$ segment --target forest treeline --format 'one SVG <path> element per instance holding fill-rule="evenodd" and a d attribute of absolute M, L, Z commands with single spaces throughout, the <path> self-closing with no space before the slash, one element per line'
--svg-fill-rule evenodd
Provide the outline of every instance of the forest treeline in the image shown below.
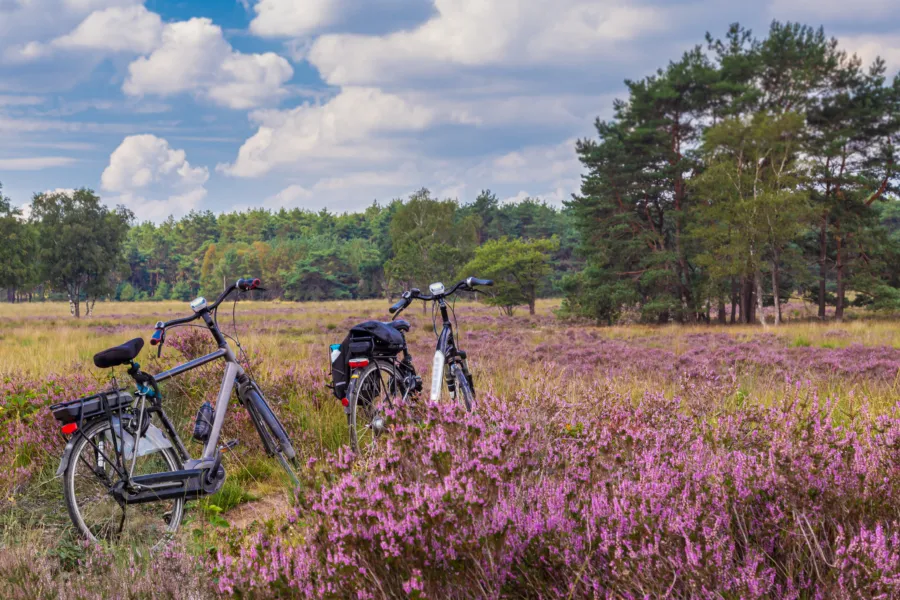
<path fill-rule="evenodd" d="M 7 242 L 0 250 L 0 283 L 10 301 L 69 297 L 77 314 L 98 299 L 188 299 L 197 294 L 214 295 L 226 281 L 249 275 L 264 277 L 270 299 L 307 300 L 386 297 L 407 288 L 469 274 L 498 279 L 493 302 L 509 311 L 542 295 L 564 295 L 562 312 L 612 324 L 624 314 L 649 322 L 755 322 L 770 311 L 779 321 L 783 302 L 798 295 L 817 304 L 819 316 L 841 318 L 850 304 L 885 310 L 900 310 L 900 211 L 898 207 L 897 145 L 900 140 L 900 74 L 890 74 L 881 58 L 869 64 L 843 50 L 822 29 L 775 21 L 763 39 L 735 23 L 721 40 L 712 36 L 648 78 L 626 81 L 628 96 L 615 102 L 613 118 L 595 121 L 596 137 L 578 141 L 575 149 L 583 167 L 581 191 L 558 208 L 536 200 L 505 204 L 487 190 L 470 202 L 433 198 L 428 190 L 356 213 L 256 209 L 234 213 L 193 212 L 182 218 L 136 224 L 125 207 L 107 208 L 91 190 L 36 195 L 26 220 L 0 195 L 0 233 Z"/>
<path fill-rule="evenodd" d="M 415 286 L 425 289 L 429 283 L 466 275 L 470 261 L 483 277 L 501 278 L 496 302 L 510 311 L 517 305 L 533 305 L 536 296 L 559 293 L 559 281 L 571 269 L 575 240 L 567 212 L 535 199 L 505 204 L 487 190 L 470 203 L 435 198 L 424 188 L 407 199 L 372 205 L 363 212 L 336 214 L 327 211 L 254 209 L 232 213 L 192 212 L 182 218 L 133 224 L 133 215 L 124 207 L 109 209 L 93 191 L 84 188 L 73 193 L 60 192 L 34 195 L 29 219 L 24 219 L 0 193 L 0 235 L 12 242 L 0 249 L 0 288 L 7 288 L 7 301 L 69 299 L 80 316 L 83 301 L 90 308 L 97 299 L 134 300 L 189 300 L 199 294 L 215 297 L 225 284 L 244 276 L 261 276 L 268 291 L 259 297 L 302 301 L 386 297 Z M 485 262 L 484 257 L 499 250 L 503 259 Z"/>

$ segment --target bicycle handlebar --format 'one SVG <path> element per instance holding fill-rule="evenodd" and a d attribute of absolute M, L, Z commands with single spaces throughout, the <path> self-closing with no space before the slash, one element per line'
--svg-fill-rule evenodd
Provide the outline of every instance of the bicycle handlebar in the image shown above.
<path fill-rule="evenodd" d="M 214 311 L 233 291 L 238 290 L 244 292 L 254 290 L 264 291 L 260 286 L 261 282 L 257 277 L 252 279 L 240 279 L 223 291 L 215 301 L 210 305 L 202 308 L 193 315 L 165 322 L 161 321 L 157 322 L 155 330 L 150 342 L 152 346 L 162 345 L 165 340 L 165 331 L 169 328 L 190 323 L 200 318 L 205 314 Z"/>
<path fill-rule="evenodd" d="M 396 303 L 389 308 L 389 312 L 395 317 L 409 306 L 413 300 L 432 301 L 437 301 L 450 296 L 462 288 L 465 291 L 476 291 L 474 286 L 491 286 L 494 284 L 493 280 L 482 279 L 470 277 L 456 284 L 448 291 L 438 294 L 422 295 L 419 289 L 414 289 L 404 292 L 400 301 Z"/>
<path fill-rule="evenodd" d="M 239 289 L 242 291 L 248 291 L 258 289 L 261 283 L 260 279 L 255 278 L 253 279 L 239 279 L 235 285 Z"/>

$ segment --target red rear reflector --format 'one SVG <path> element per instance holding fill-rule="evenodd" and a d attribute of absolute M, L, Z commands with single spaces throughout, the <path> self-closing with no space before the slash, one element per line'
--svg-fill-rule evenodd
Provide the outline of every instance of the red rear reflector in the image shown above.
<path fill-rule="evenodd" d="M 69 423 L 62 426 L 61 430 L 63 434 L 70 435 L 76 431 L 77 431 L 78 427 L 77 423 Z"/>
<path fill-rule="evenodd" d="M 352 369 L 363 368 L 369 366 L 369 361 L 366 357 L 362 359 L 352 359 L 348 361 L 349 367 Z"/>
<path fill-rule="evenodd" d="M 344 407 L 348 407 L 349 406 L 349 402 L 347 398 L 346 397 L 342 399 L 341 402 Z"/>

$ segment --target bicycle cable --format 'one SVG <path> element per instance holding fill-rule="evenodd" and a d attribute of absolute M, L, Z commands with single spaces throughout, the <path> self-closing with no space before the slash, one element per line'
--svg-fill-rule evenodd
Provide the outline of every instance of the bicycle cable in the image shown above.
<path fill-rule="evenodd" d="M 235 343 L 239 350 L 240 354 L 244 359 L 247 368 L 247 372 L 251 378 L 255 383 L 256 379 L 253 373 L 248 354 L 245 351 L 239 340 L 239 335 L 236 320 L 236 307 L 239 297 L 235 297 L 232 310 L 232 323 L 235 337 L 227 336 L 235 341 Z"/>
<path fill-rule="evenodd" d="M 458 321 L 457 317 L 455 313 L 455 307 L 456 297 L 454 296 L 451 303 L 449 307 L 453 318 L 455 332 L 454 335 L 456 346 L 458 348 L 462 341 L 458 325 Z"/>

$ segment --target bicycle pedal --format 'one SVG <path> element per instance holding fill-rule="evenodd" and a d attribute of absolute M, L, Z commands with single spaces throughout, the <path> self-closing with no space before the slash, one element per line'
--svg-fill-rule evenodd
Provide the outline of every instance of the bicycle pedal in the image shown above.
<path fill-rule="evenodd" d="M 239 444 L 239 440 L 230 440 L 221 446 L 220 451 L 223 452 L 227 452 L 231 450 Z"/>

